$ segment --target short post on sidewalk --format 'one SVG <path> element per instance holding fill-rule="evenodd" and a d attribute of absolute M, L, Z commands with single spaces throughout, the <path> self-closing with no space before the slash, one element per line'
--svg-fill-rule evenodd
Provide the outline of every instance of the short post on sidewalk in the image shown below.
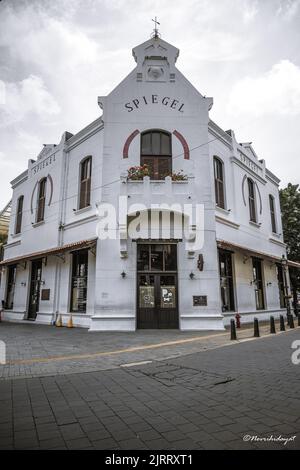
<path fill-rule="evenodd" d="M 291 329 L 295 328 L 294 323 L 294 319 L 292 313 L 289 320 L 289 325 Z"/>
<path fill-rule="evenodd" d="M 257 318 L 254 318 L 254 337 L 260 337 L 259 327 L 259 323 Z"/>
<path fill-rule="evenodd" d="M 235 323 L 234 319 L 232 319 L 230 320 L 231 334 L 231 340 L 237 340 L 236 329 Z"/>
<path fill-rule="evenodd" d="M 280 315 L 280 331 L 285 331 L 285 324 L 283 315 Z"/>
<path fill-rule="evenodd" d="M 270 316 L 270 333 L 272 334 L 276 334 L 275 321 L 274 317 L 272 316 Z"/>

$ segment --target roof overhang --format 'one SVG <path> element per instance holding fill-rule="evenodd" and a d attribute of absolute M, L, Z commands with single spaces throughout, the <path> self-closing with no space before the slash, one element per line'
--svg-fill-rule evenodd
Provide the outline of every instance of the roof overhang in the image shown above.
<path fill-rule="evenodd" d="M 247 255 L 255 257 L 261 257 L 269 260 L 275 262 L 279 263 L 282 262 L 282 257 L 273 255 L 268 253 L 255 250 L 249 248 L 244 246 L 223 240 L 218 239 L 217 242 L 217 246 L 224 249 L 241 251 Z M 288 266 L 300 269 L 300 263 L 294 261 L 288 260 Z"/>
<path fill-rule="evenodd" d="M 0 268 L 8 265 L 17 264 L 23 262 L 46 257 L 60 255 L 67 252 L 75 251 L 81 249 L 88 249 L 93 247 L 96 245 L 97 237 L 92 239 L 83 240 L 76 242 L 71 243 L 58 247 L 51 248 L 49 249 L 30 253 L 20 256 L 6 259 L 0 262 Z"/>

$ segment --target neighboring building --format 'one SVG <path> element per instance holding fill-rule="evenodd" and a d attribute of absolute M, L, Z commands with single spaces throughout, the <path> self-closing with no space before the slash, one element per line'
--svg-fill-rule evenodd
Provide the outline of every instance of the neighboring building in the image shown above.
<path fill-rule="evenodd" d="M 2 261 L 4 253 L 4 246 L 7 240 L 9 228 L 11 209 L 11 202 L 13 201 L 9 201 L 6 205 L 0 212 L 0 262 Z M 2 273 L 0 269 L 0 285 L 1 283 L 1 277 Z M 0 307 L 1 309 L 1 304 Z"/>
<path fill-rule="evenodd" d="M 33 320 L 50 325 L 61 314 L 65 325 L 72 312 L 74 324 L 96 330 L 134 330 L 138 328 L 179 328 L 183 330 L 222 329 L 238 311 L 242 316 L 242 321 L 248 321 L 257 316 L 262 319 L 285 311 L 286 296 L 288 292 L 288 273 L 281 261 L 286 252 L 283 240 L 278 189 L 279 179 L 266 168 L 265 161 L 258 158 L 251 144 L 237 142 L 233 131 L 224 131 L 208 117 L 214 100 L 204 96 L 194 88 L 175 66 L 179 50 L 156 36 L 132 50 L 137 66 L 109 95 L 98 99 L 103 115 L 75 135 L 65 132 L 58 145 L 45 145 L 36 160 L 29 160 L 27 170 L 12 181 L 13 195 L 9 235 L 2 264 L 4 272 L 0 294 L 6 306 L 2 318 L 13 321 Z M 163 215 L 152 217 L 150 230 L 143 229 L 133 240 L 127 233 L 128 223 L 147 213 L 153 203 L 192 205 L 194 215 L 197 203 L 204 222 L 200 228 L 189 211 L 165 210 L 164 215 L 171 213 L 172 236 L 165 236 Z M 146 210 L 129 208 L 117 225 L 110 225 L 110 233 L 118 238 L 100 240 L 96 234 L 99 229 L 99 213 L 104 203 L 119 209 L 119 195 L 130 205 L 143 203 Z M 151 176 L 139 180 L 146 170 L 130 170 L 133 179 L 127 179 L 127 169 L 146 164 Z M 203 246 L 194 245 L 197 237 L 205 236 Z M 187 230 L 186 240 L 181 237 L 182 223 Z M 144 214 L 135 214 L 135 209 Z"/>

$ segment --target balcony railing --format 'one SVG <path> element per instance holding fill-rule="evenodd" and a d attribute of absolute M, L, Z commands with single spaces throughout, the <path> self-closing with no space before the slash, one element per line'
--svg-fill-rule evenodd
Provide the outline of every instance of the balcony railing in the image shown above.
<path fill-rule="evenodd" d="M 121 183 L 120 194 L 135 199 L 131 202 L 147 202 L 156 203 L 168 201 L 179 202 L 183 203 L 188 201 L 188 197 L 192 198 L 193 194 L 194 179 L 194 175 L 189 175 L 186 180 L 180 181 L 172 181 L 172 177 L 168 176 L 163 180 L 151 180 L 149 176 L 145 176 L 142 180 L 131 180 L 127 178 L 127 174 L 123 174 L 121 177 Z"/>

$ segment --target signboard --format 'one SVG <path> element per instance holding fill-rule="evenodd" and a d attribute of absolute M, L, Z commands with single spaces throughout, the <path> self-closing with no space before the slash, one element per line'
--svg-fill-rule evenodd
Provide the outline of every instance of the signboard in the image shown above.
<path fill-rule="evenodd" d="M 203 295 L 199 295 L 201 296 L 193 296 L 193 306 L 207 306 L 207 296 Z"/>
<path fill-rule="evenodd" d="M 41 294 L 41 300 L 44 301 L 50 300 L 50 289 L 42 289 Z"/>
<path fill-rule="evenodd" d="M 154 286 L 140 286 L 139 289 L 139 306 L 142 308 L 154 308 L 155 304 L 154 293 Z"/>

